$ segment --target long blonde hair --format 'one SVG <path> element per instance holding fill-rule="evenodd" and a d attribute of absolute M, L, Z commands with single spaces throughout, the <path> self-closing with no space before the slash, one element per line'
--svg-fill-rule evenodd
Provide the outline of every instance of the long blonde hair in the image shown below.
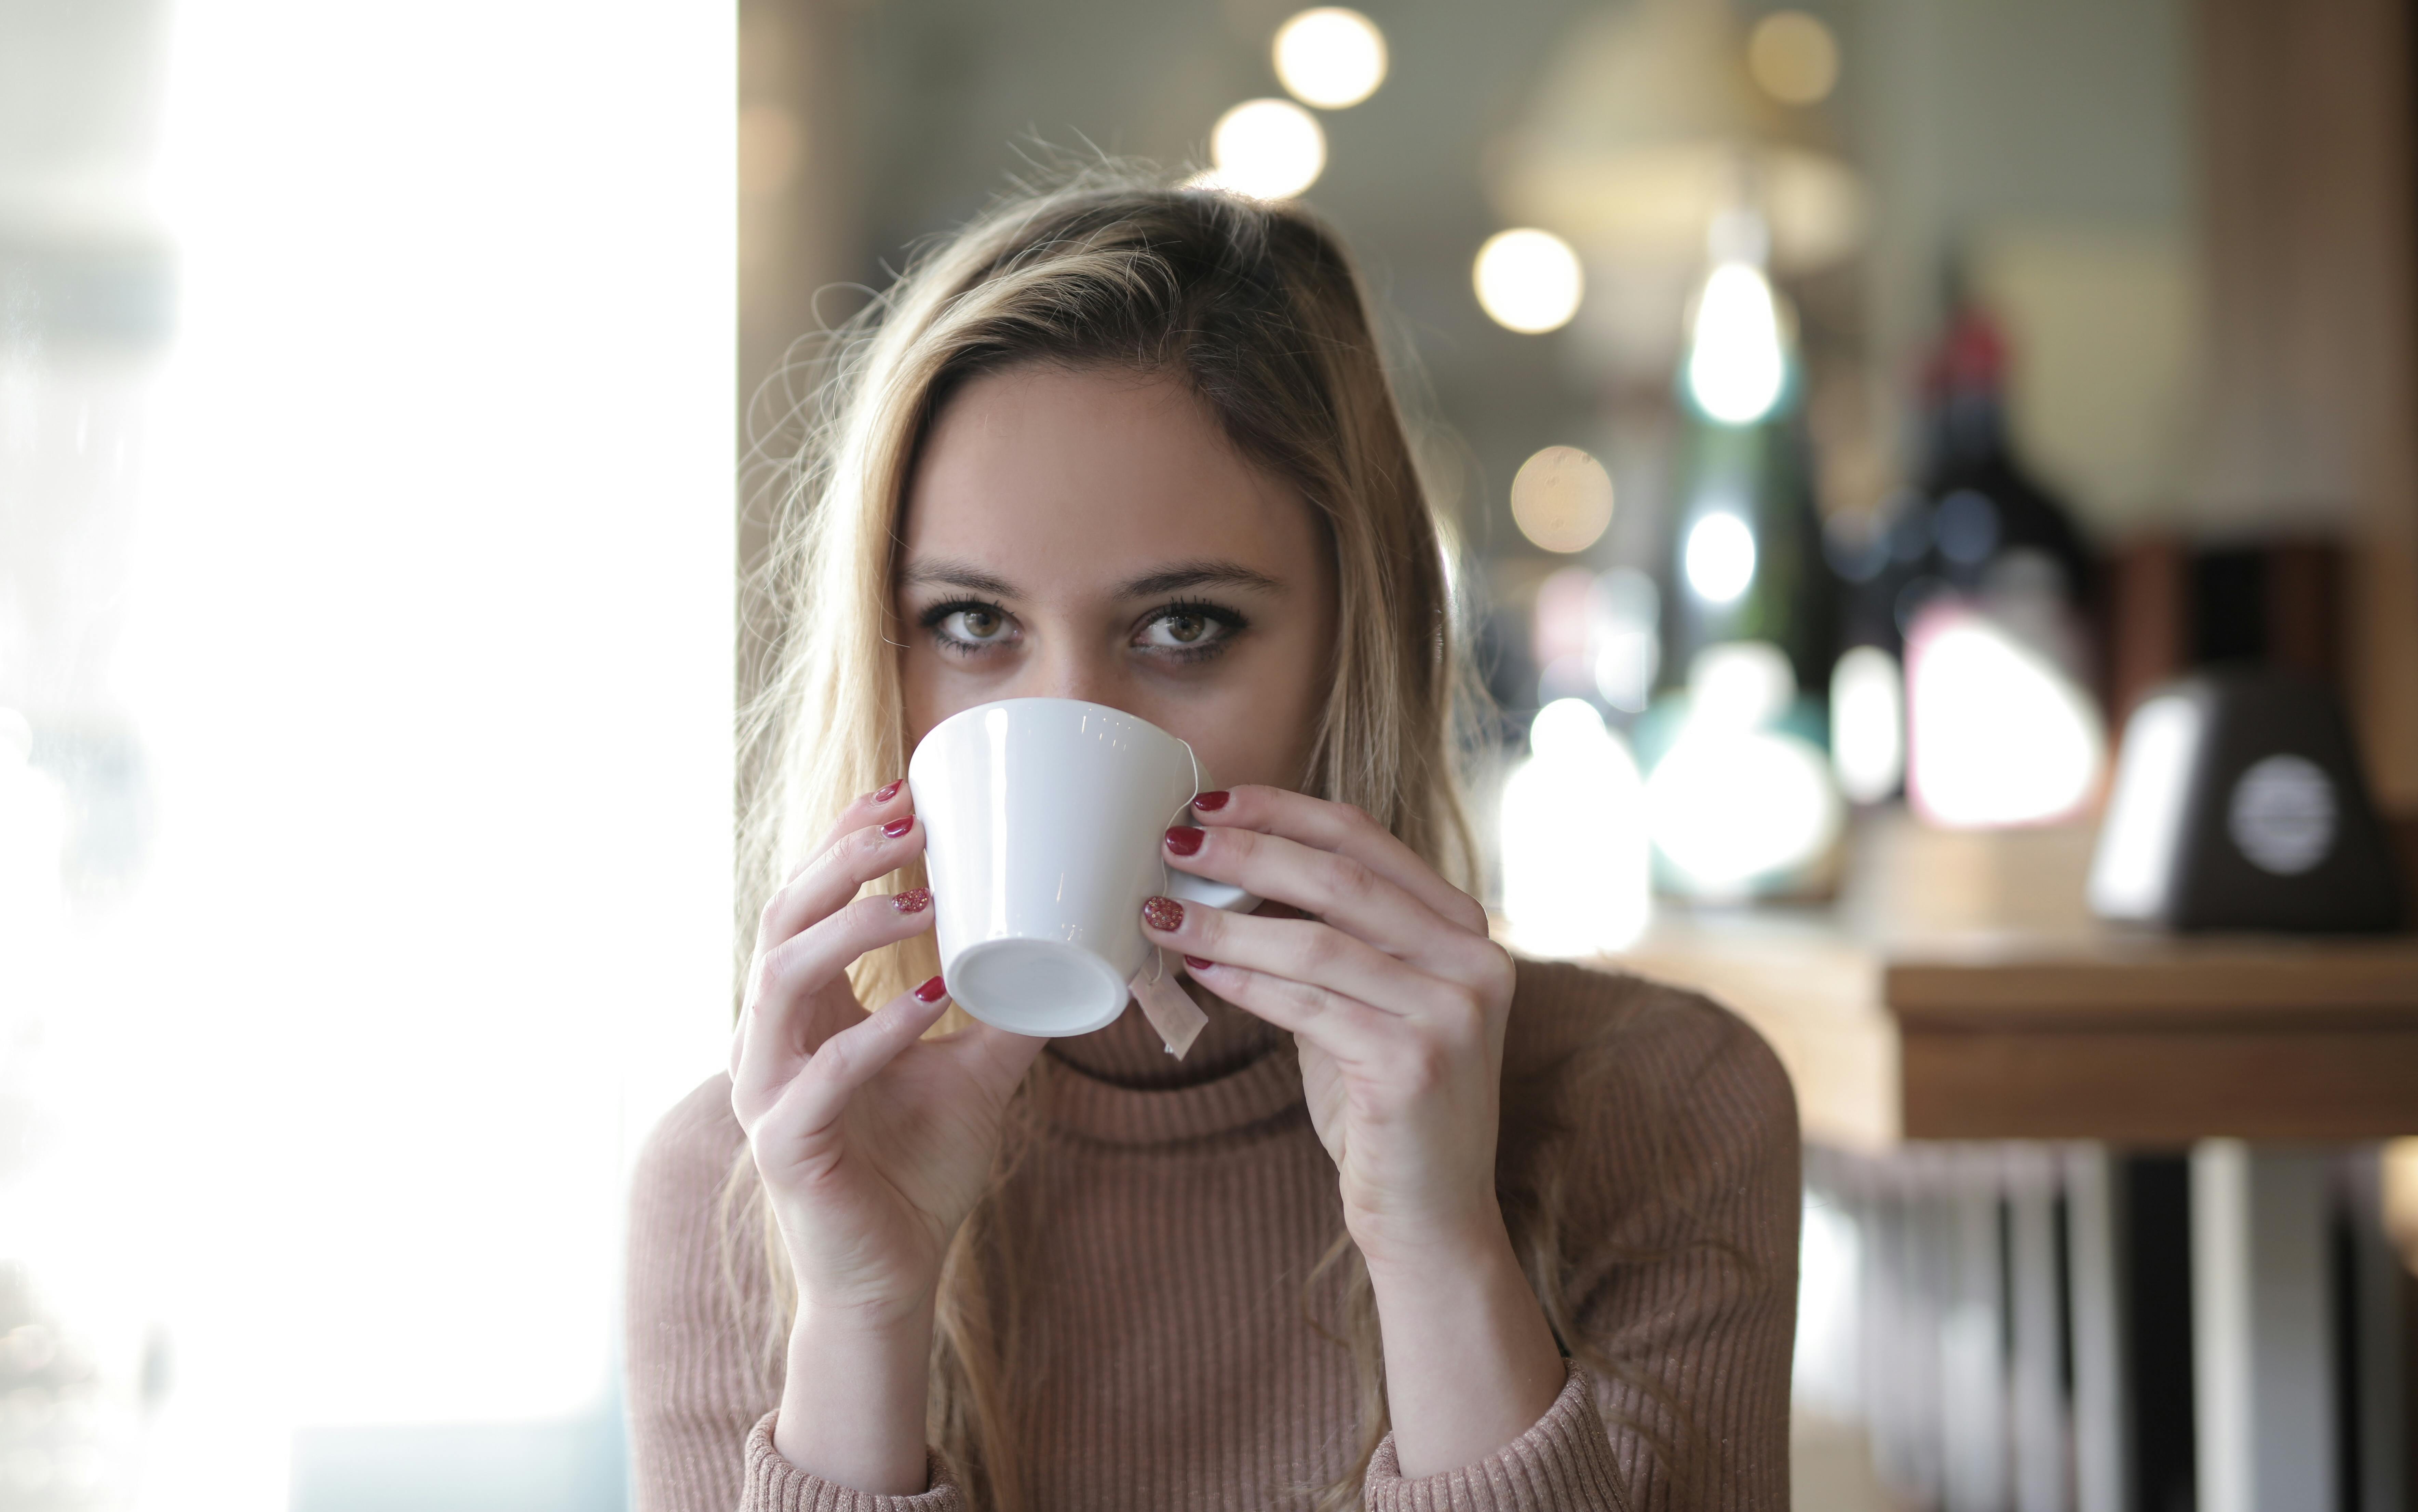
<path fill-rule="evenodd" d="M 900 512 L 921 440 L 950 393 L 972 375 L 1027 363 L 1124 369 L 1180 378 L 1209 406 L 1238 452 L 1296 487 L 1324 530 L 1337 574 L 1339 633 L 1305 788 L 1366 810 L 1444 874 L 1470 886 L 1477 860 L 1457 785 L 1456 717 L 1467 711 L 1448 568 L 1359 276 L 1339 238 L 1305 208 L 1165 185 L 1117 165 L 1096 166 L 1052 189 L 1015 196 L 913 262 L 905 276 L 827 340 L 802 419 L 805 436 L 777 473 L 770 554 L 756 593 L 772 610 L 758 651 L 768 676 L 742 713 L 742 935 L 751 934 L 754 913 L 849 801 L 906 771 L 907 748 L 893 599 Z M 1028 1504 L 1005 1371 L 1016 1352 L 1017 1259 L 1027 1232 L 1006 1178 L 1032 1151 L 1047 1057 L 1019 1094 L 989 1194 L 956 1236 L 941 1279 L 929 1415 L 932 1441 L 978 1508 L 1019 1512 Z M 1376 1315 L 1357 1253 L 1339 1233 L 1319 1272 L 1343 1271 L 1341 1338 L 1356 1365 L 1363 1430 L 1358 1461 L 1323 1491 L 1320 1505 L 1349 1506 L 1386 1424 Z M 1505 1192 L 1507 1215 L 1555 1326 L 1569 1338 L 1549 1194 Z M 853 971 L 860 998 L 877 1002 L 938 970 L 929 934 L 867 956 Z M 776 1294 L 792 1309 L 795 1287 L 770 1223 L 761 1226 Z M 726 1195 L 742 1204 L 758 1195 L 743 1149 Z M 883 885 L 919 885 L 920 867 Z M 788 1326 L 770 1320 L 768 1353 Z"/>

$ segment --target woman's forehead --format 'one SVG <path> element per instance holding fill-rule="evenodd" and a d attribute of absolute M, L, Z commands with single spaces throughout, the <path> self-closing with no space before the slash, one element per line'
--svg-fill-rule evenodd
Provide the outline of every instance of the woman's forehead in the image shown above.
<path fill-rule="evenodd" d="M 904 561 L 910 579 L 932 580 L 941 569 L 984 573 L 1020 591 L 1038 592 L 1044 584 L 1107 594 L 1180 564 L 1218 564 L 1267 581 L 1284 582 L 1318 557 L 1309 509 L 1290 485 L 1249 463 L 1231 446 L 1206 405 L 1176 379 L 1110 370 L 1024 367 L 977 377 L 958 391 L 937 418 L 919 459 L 906 511 Z"/>

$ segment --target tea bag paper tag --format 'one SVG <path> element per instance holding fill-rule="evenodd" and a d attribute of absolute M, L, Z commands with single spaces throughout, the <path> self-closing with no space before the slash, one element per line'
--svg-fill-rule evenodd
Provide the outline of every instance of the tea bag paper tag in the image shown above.
<path fill-rule="evenodd" d="M 1155 953 L 1155 958 L 1132 979 L 1129 987 L 1148 1021 L 1160 1036 L 1169 1053 L 1181 1060 L 1206 1023 L 1206 1016 L 1177 983 L 1172 962 L 1161 953 Z"/>

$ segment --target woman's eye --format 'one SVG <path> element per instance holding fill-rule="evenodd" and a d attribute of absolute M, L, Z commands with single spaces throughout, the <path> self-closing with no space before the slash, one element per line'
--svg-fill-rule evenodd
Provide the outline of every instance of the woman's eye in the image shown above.
<path fill-rule="evenodd" d="M 1013 638 L 1011 622 L 1001 610 L 978 606 L 967 606 L 950 610 L 930 623 L 943 641 L 970 647 L 985 647 L 1002 643 Z"/>
<path fill-rule="evenodd" d="M 1158 615 L 1145 625 L 1137 642 L 1143 647 L 1172 650 L 1201 650 L 1218 644 L 1232 635 L 1233 627 L 1209 612 L 1174 608 Z"/>

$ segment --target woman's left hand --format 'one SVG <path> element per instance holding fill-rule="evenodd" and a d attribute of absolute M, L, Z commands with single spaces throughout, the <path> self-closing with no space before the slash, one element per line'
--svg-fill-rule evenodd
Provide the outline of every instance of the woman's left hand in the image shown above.
<path fill-rule="evenodd" d="M 1192 974 L 1215 994 L 1295 1035 L 1313 1126 L 1339 1168 L 1345 1224 L 1368 1265 L 1383 1334 L 1387 1395 L 1400 1474 L 1412 1478 L 1476 1463 L 1540 1421 L 1567 1378 L 1555 1338 L 1512 1250 L 1495 1190 L 1501 1064 L 1515 971 L 1509 955 L 1488 938 L 1483 909 L 1360 810 L 1267 787 L 1246 787 L 1194 801 L 1203 826 L 1169 831 L 1166 855 L 1174 867 L 1237 885 L 1296 916 L 1242 915 L 1154 897 L 1144 907 L 1145 933 L 1184 956 Z"/>
<path fill-rule="evenodd" d="M 1307 917 L 1244 915 L 1154 898 L 1143 913 L 1147 935 L 1185 957 L 1191 974 L 1216 995 L 1296 1035 L 1312 1123 L 1339 1169 L 1346 1225 L 1374 1271 L 1498 1239 L 1504 1228 L 1493 1184 L 1503 1039 L 1515 981 L 1511 957 L 1488 938 L 1484 909 L 1361 810 L 1276 787 L 1244 787 L 1195 800 L 1202 827 L 1170 830 L 1165 853 L 1171 866 L 1239 887 Z"/>

